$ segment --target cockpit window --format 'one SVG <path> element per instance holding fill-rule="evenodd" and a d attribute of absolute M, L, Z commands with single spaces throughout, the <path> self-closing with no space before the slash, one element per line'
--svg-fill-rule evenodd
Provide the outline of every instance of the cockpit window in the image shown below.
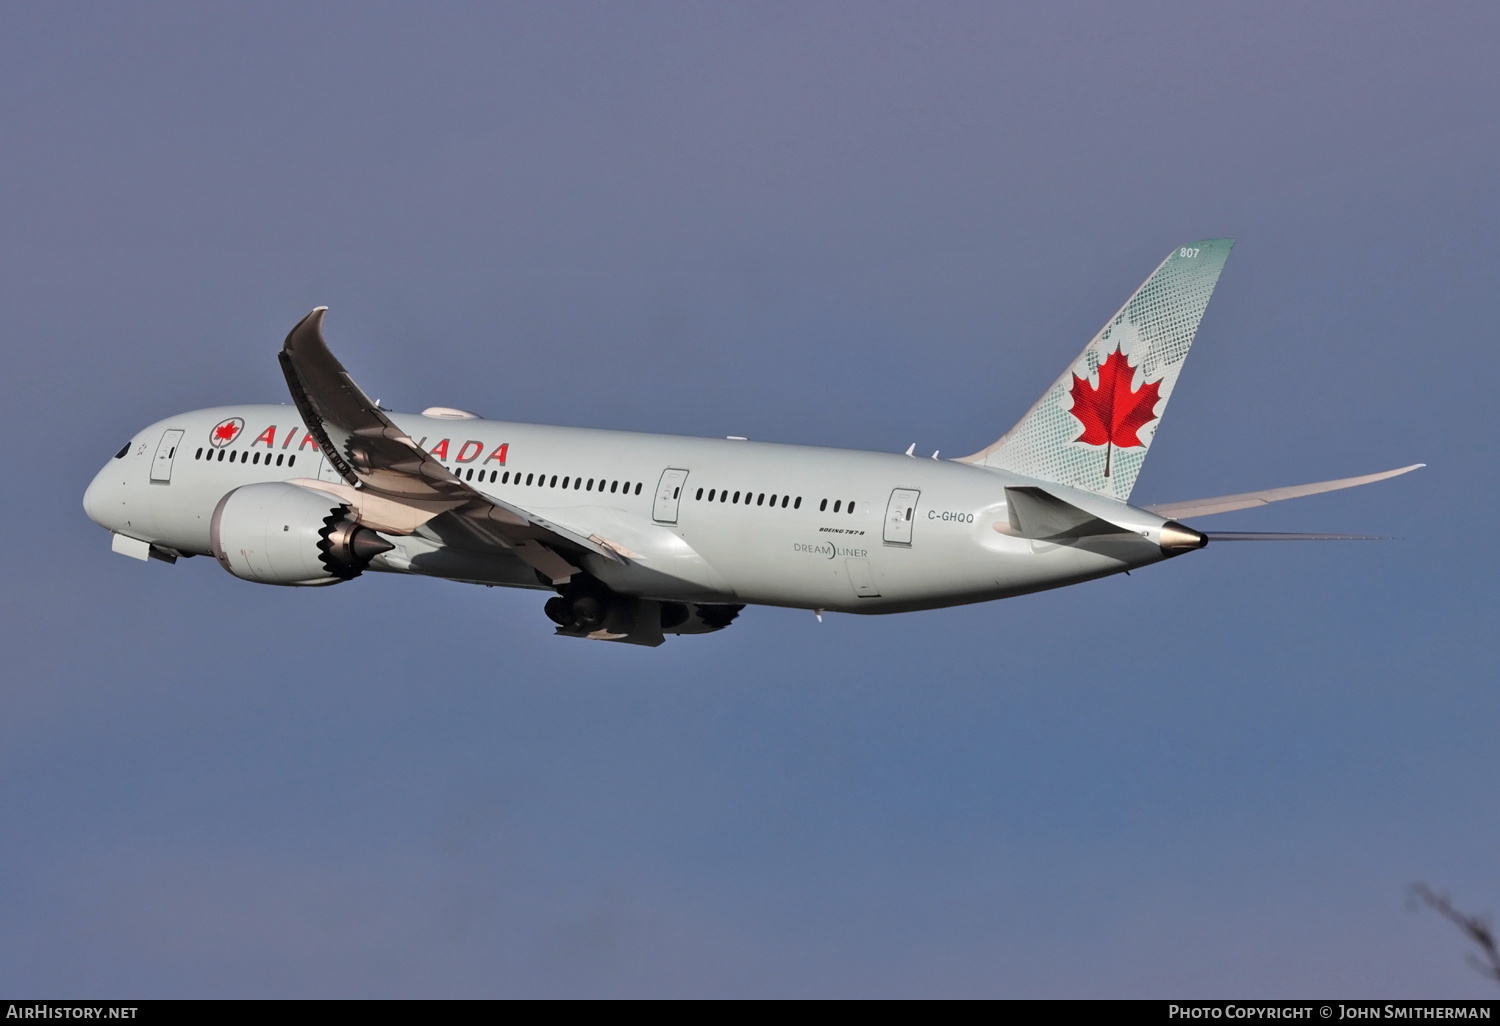
<path fill-rule="evenodd" d="M 121 459 L 127 455 L 131 447 L 131 443 L 128 442 L 115 454 L 114 459 Z"/>

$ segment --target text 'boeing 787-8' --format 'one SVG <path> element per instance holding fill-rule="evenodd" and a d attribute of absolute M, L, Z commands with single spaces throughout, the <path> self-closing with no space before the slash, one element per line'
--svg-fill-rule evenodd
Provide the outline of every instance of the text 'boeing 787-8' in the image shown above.
<path fill-rule="evenodd" d="M 544 607 L 560 634 L 646 645 L 726 627 L 747 603 L 862 613 L 889 613 L 1000 599 L 1135 569 L 1223 540 L 1323 539 L 1355 536 L 1200 532 L 1179 521 L 1377 481 L 1412 469 L 1201 500 L 1137 507 L 1129 497 L 1231 247 L 1232 240 L 1203 240 L 1172 252 L 1012 429 L 979 453 L 953 460 L 721 439 L 704 439 L 498 422 L 443 407 L 405 416 L 384 410 L 353 382 L 322 339 L 323 307 L 310 312 L 289 334 L 279 356 L 294 406 L 237 405 L 180 414 L 142 429 L 96 476 L 83 498 L 88 516 L 114 533 L 114 550 L 145 560 L 211 553 L 228 573 L 255 583 L 308 586 L 340 583 L 372 570 L 555 592 Z"/>

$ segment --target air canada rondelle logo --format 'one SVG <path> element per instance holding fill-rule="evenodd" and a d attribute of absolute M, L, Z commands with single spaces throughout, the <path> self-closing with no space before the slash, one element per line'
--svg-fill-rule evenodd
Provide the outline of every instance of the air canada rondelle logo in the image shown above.
<path fill-rule="evenodd" d="M 235 440 L 244 428 L 244 419 L 236 417 L 232 417 L 220 422 L 210 431 L 210 444 L 215 448 L 222 448 Z"/>

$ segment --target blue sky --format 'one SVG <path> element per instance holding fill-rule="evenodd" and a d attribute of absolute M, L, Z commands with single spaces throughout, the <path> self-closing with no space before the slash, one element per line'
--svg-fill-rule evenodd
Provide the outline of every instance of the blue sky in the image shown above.
<path fill-rule="evenodd" d="M 0 423 L 16 457 L 0 491 L 11 540 L 0 597 L 0 992 L 44 996 L 506 996 L 510 995 L 1493 996 L 1452 928 L 1405 898 L 1423 880 L 1473 911 L 1500 911 L 1500 825 L 1497 821 L 1495 327 L 1500 15 L 1492 5 L 1046 5 L 220 5 L 11 3 L 0 9 L 0 294 L 6 352 Z M 1217 529 L 1362 531 L 1400 536 L 1383 545 L 1220 546 L 1132 575 L 1003 603 L 880 619 L 751 608 L 730 630 L 646 650 L 553 638 L 535 595 L 373 575 L 328 591 L 256 588 L 202 559 L 145 565 L 116 556 L 79 506 L 86 482 L 134 430 L 179 409 L 286 399 L 274 351 L 309 307 L 329 304 L 329 340 L 362 385 L 396 410 L 448 404 L 507 419 L 957 455 L 983 447 L 1011 424 L 1174 245 L 1216 235 L 1239 239 L 1134 495 L 1151 503 L 1430 463 L 1402 480 L 1202 522 Z"/>

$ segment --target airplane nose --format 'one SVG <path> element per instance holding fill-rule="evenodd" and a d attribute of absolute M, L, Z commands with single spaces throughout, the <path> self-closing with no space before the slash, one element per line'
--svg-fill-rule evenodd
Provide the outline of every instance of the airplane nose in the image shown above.
<path fill-rule="evenodd" d="M 116 493 L 123 489 L 123 482 L 118 480 L 111 481 L 111 476 L 112 466 L 106 464 L 95 476 L 85 491 L 83 498 L 83 506 L 86 513 L 95 523 L 112 530 L 116 529 L 111 523 L 111 514 L 120 508 L 119 497 Z"/>

